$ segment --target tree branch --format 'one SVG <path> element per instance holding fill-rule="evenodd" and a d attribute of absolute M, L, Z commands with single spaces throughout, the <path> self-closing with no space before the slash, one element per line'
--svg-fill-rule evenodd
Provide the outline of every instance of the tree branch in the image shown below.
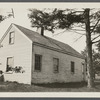
<path fill-rule="evenodd" d="M 84 30 L 76 29 L 72 29 L 70 30 L 79 31 L 86 31 Z"/>
<path fill-rule="evenodd" d="M 54 36 L 58 35 L 67 31 L 68 30 L 65 30 L 63 31 L 53 35 Z"/>
<path fill-rule="evenodd" d="M 97 25 L 99 23 L 100 19 L 99 19 L 93 28 L 91 32 L 92 33 Z"/>
<path fill-rule="evenodd" d="M 74 30 L 70 30 L 68 31 L 73 31 L 78 34 L 82 35 L 86 35 L 87 34 L 83 34 L 78 32 Z"/>
<path fill-rule="evenodd" d="M 77 42 L 80 38 L 82 38 L 83 35 L 82 35 L 73 42 Z"/>
<path fill-rule="evenodd" d="M 85 11 L 73 11 L 75 12 L 71 12 L 71 14 L 78 13 L 83 13 Z"/>
<path fill-rule="evenodd" d="M 73 24 L 75 25 L 72 26 L 77 27 L 81 27 L 84 31 L 85 29 L 85 27 L 83 26 L 86 26 L 82 24 L 80 25 Z"/>
<path fill-rule="evenodd" d="M 73 31 L 78 34 L 81 35 L 85 35 L 87 34 L 83 34 L 76 31 L 72 29 L 70 30 L 65 30 L 56 34 L 52 35 L 54 36 L 58 35 L 67 31 Z"/>
<path fill-rule="evenodd" d="M 82 28 L 85 30 L 85 26 L 84 28 L 83 25 L 78 26 Z"/>
<path fill-rule="evenodd" d="M 99 42 L 100 42 L 100 40 L 93 42 L 91 43 L 93 44 Z"/>
<path fill-rule="evenodd" d="M 92 41 L 98 38 L 99 36 L 100 38 L 100 35 L 98 35 L 98 36 L 92 39 Z"/>

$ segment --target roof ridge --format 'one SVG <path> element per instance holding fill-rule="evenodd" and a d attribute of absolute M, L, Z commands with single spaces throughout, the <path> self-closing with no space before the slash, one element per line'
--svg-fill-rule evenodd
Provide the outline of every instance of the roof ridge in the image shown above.
<path fill-rule="evenodd" d="M 30 31 L 40 34 L 37 32 L 27 28 L 14 23 L 11 24 L 15 24 L 13 25 L 18 26 Z"/>
<path fill-rule="evenodd" d="M 42 43 L 42 42 L 47 45 L 52 47 L 53 46 L 54 47 L 55 45 L 58 50 L 59 48 L 64 51 L 67 52 L 74 54 L 72 55 L 77 55 L 77 57 L 82 56 L 80 53 L 69 45 L 67 44 L 52 38 L 47 36 L 41 36 L 39 33 L 27 28 L 24 27 L 16 24 L 14 24 L 17 28 L 21 30 L 26 36 L 30 38 L 33 42 Z M 36 34 L 38 33 L 38 35 Z M 36 39 L 36 40 L 35 41 L 35 39 Z M 47 40 L 44 40 L 45 39 Z M 48 44 L 49 43 L 51 44 Z"/>

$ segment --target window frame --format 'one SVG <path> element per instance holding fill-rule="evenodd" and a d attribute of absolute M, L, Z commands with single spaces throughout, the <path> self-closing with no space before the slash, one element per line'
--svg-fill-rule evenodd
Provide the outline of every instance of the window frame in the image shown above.
<path fill-rule="evenodd" d="M 53 72 L 55 73 L 59 73 L 59 58 L 54 57 L 53 60 Z M 58 70 L 55 70 L 55 61 L 54 63 L 55 58 L 57 62 L 56 69 Z"/>
<path fill-rule="evenodd" d="M 75 74 L 75 62 L 73 61 L 71 61 L 71 73 L 74 74 Z"/>
<path fill-rule="evenodd" d="M 9 44 L 14 44 L 15 35 L 14 31 L 12 32 L 10 32 L 9 35 Z M 13 37 L 10 35 L 13 34 Z M 13 43 L 12 41 L 13 38 Z"/>
<path fill-rule="evenodd" d="M 42 55 L 38 54 L 35 54 L 35 62 L 34 67 L 34 71 L 39 72 L 41 72 L 42 66 Z M 39 67 L 39 69 L 38 69 L 37 70 L 36 64 L 39 64 L 38 68 Z M 41 62 L 36 62 L 36 60 L 37 59 Z M 36 56 L 40 58 L 39 59 L 37 58 L 36 57 Z"/>
<path fill-rule="evenodd" d="M 11 68 L 15 67 L 14 66 L 14 57 L 8 57 L 7 56 L 7 61 L 6 68 L 6 72 L 12 71 L 7 69 L 11 67 L 8 67 L 8 59 L 10 58 L 11 59 L 12 58 L 13 62 L 13 66 Z"/>

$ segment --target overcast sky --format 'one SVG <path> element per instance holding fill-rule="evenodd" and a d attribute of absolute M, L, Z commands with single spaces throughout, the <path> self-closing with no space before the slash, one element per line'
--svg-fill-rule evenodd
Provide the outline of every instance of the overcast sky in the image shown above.
<path fill-rule="evenodd" d="M 13 8 L 14 12 L 14 14 L 15 18 L 11 18 L 7 19 L 0 23 L 0 38 L 1 38 L 11 23 L 14 23 L 22 26 L 33 30 L 36 31 L 36 29 L 31 28 L 31 26 L 30 19 L 29 21 L 27 14 L 28 16 L 29 12 L 28 9 L 31 8 L 35 8 L 39 9 L 42 8 L 40 9 L 45 8 L 55 8 L 57 5 L 57 3 L 55 7 L 52 3 L 52 7 L 50 4 L 51 3 L 49 3 L 48 7 L 46 3 L 45 6 L 42 2 L 42 4 L 35 4 L 37 3 L 33 4 L 35 3 L 31 4 L 33 3 L 29 4 L 28 3 L 22 4 L 9 4 L 5 3 L 7 4 L 0 4 L 0 14 L 6 15 L 7 14 L 10 12 L 11 12 L 11 8 Z M 46 30 L 45 35 L 46 35 L 52 38 L 56 39 L 60 41 L 68 44 L 72 47 L 79 52 L 81 52 L 85 47 L 85 36 L 84 36 L 77 41 L 76 41 L 80 36 L 79 34 L 72 32 L 68 32 L 68 31 L 64 33 L 58 34 L 60 35 L 54 35 L 51 33 L 47 31 Z M 60 5 L 60 9 L 62 7 L 66 7 L 66 5 L 64 5 L 58 4 L 58 8 Z M 61 31 L 55 31 L 55 34 L 60 33 L 58 32 L 63 32 Z M 75 6 L 74 4 L 74 7 L 78 7 L 77 5 Z M 70 5 L 67 6 L 71 7 Z"/>

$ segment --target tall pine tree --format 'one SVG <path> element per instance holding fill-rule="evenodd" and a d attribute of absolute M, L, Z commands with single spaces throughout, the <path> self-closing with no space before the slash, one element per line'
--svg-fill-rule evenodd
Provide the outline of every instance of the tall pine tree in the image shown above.
<path fill-rule="evenodd" d="M 100 20 L 100 12 L 97 8 L 97 10 L 88 8 L 81 9 L 81 12 L 80 10 L 68 9 L 63 9 L 65 10 L 54 8 L 51 12 L 47 12 L 39 10 L 33 9 L 29 10 L 32 12 L 28 15 L 31 20 L 32 27 L 34 27 L 41 28 L 42 30 L 42 35 L 44 31 L 44 30 L 48 30 L 52 32 L 54 32 L 55 29 L 59 29 L 74 30 L 72 31 L 81 34 L 79 35 L 85 35 L 86 37 L 86 44 L 87 58 L 88 80 L 88 87 L 90 88 L 94 87 L 94 75 L 92 55 L 92 45 L 95 43 L 100 42 L 95 40 L 100 36 L 99 34 L 100 22 L 99 24 Z M 82 30 L 83 31 L 86 33 L 83 34 Z"/>

